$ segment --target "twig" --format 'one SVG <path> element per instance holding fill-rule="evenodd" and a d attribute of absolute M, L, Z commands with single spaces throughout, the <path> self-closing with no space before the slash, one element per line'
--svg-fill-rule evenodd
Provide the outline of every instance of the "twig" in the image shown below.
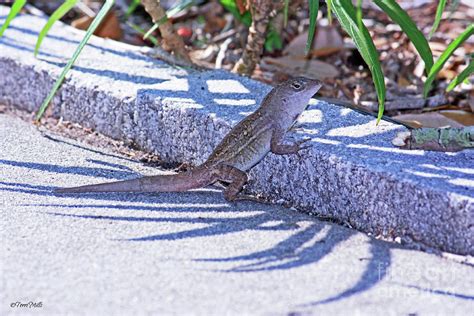
<path fill-rule="evenodd" d="M 229 38 L 225 40 L 220 47 L 220 49 L 216 58 L 215 67 L 215 69 L 221 69 L 223 60 L 225 58 L 225 54 L 227 50 L 229 45 L 232 41 L 232 40 L 233 39 Z"/>
<path fill-rule="evenodd" d="M 169 64 L 181 67 L 202 70 L 202 68 L 196 65 L 191 62 L 186 61 L 176 57 L 176 56 L 171 54 L 160 47 L 148 48 L 150 47 L 144 47 L 139 50 L 143 53 L 154 58 L 157 58 Z"/>
<path fill-rule="evenodd" d="M 218 42 L 226 39 L 236 34 L 237 32 L 238 31 L 234 28 L 219 34 L 215 36 L 212 40 L 213 43 L 217 43 Z"/>
<path fill-rule="evenodd" d="M 164 46 L 163 48 L 165 49 L 169 48 L 177 57 L 188 63 L 192 63 L 186 51 L 184 43 L 181 37 L 176 34 L 174 30 L 170 21 L 165 21 L 159 25 L 159 29 L 161 34 L 163 38 Z M 161 20 L 166 16 L 166 13 L 160 4 L 160 0 L 141 0 L 142 3 L 145 9 L 152 18 L 153 22 L 156 23 Z"/>
<path fill-rule="evenodd" d="M 447 100 L 444 95 L 437 95 L 424 99 L 421 97 L 411 97 L 399 98 L 395 100 L 386 102 L 385 107 L 385 111 L 408 109 L 420 109 L 426 107 L 435 107 L 446 104 Z M 376 111 L 378 108 L 378 103 L 371 101 L 361 101 L 360 103 L 371 110 Z"/>
<path fill-rule="evenodd" d="M 359 106 L 358 106 L 346 101 L 332 98 L 318 97 L 316 99 L 348 108 L 365 115 L 368 115 L 372 116 L 376 118 L 377 114 L 369 111 Z M 383 115 L 381 119 L 389 122 L 407 127 L 409 129 L 417 128 L 418 127 L 407 122 L 403 122 L 384 115 Z"/>
<path fill-rule="evenodd" d="M 270 19 L 270 14 L 273 9 L 273 5 L 272 0 L 253 0 L 251 5 L 252 11 L 252 23 L 249 29 L 249 33 L 246 46 L 242 56 L 234 66 L 233 71 L 240 74 L 249 76 L 253 73 L 255 66 L 259 63 L 261 56 L 268 26 Z"/>

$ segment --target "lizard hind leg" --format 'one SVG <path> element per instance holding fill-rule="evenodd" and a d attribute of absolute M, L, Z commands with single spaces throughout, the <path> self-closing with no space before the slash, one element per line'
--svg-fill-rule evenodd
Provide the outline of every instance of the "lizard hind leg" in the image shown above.
<path fill-rule="evenodd" d="M 239 192 L 240 192 L 245 184 L 248 180 L 247 174 L 243 171 L 235 167 L 226 164 L 222 164 L 217 167 L 216 172 L 216 176 L 219 181 L 227 182 L 229 184 L 224 191 L 224 198 L 228 201 L 235 201 L 238 197 Z"/>

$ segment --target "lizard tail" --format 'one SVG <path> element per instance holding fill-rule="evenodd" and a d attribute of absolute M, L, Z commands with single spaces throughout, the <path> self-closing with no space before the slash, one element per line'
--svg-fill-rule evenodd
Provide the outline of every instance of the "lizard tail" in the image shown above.
<path fill-rule="evenodd" d="M 180 192 L 198 188 L 204 187 L 213 183 L 217 180 L 207 168 L 197 167 L 196 169 L 182 173 L 169 175 L 163 175 L 149 176 L 135 179 L 106 183 L 66 188 L 59 188 L 54 191 L 58 193 L 75 193 L 98 192 Z"/>

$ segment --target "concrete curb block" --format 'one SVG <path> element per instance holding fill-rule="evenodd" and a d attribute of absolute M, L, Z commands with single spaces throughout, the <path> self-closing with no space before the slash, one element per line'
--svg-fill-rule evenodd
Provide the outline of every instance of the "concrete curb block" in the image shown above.
<path fill-rule="evenodd" d="M 449 252 L 474 255 L 472 244 L 474 237 L 473 213 L 474 209 L 473 150 L 452 154 L 417 151 L 404 151 L 393 148 L 390 141 L 403 128 L 389 123 L 384 123 L 377 127 L 373 119 L 334 105 L 315 101 L 301 119 L 302 124 L 296 131 L 295 138 L 312 137 L 314 146 L 300 156 L 283 157 L 271 155 L 251 171 L 248 190 L 268 197 L 275 201 L 283 201 L 312 213 L 335 218 L 365 232 L 413 241 Z M 106 40 L 94 38 L 84 51 L 54 100 L 53 115 L 93 128 L 106 135 L 133 143 L 158 154 L 166 161 L 186 161 L 196 164 L 202 162 L 233 125 L 256 107 L 271 87 L 221 71 L 197 72 L 177 69 L 142 55 L 134 47 Z M 22 15 L 16 18 L 0 40 L 0 101 L 32 111 L 38 108 L 82 36 L 81 32 L 60 24 L 54 27 L 45 41 L 38 59 L 34 58 L 32 53 L 38 32 L 44 23 L 42 18 Z M 0 6 L 0 24 L 4 19 L 8 9 Z"/>

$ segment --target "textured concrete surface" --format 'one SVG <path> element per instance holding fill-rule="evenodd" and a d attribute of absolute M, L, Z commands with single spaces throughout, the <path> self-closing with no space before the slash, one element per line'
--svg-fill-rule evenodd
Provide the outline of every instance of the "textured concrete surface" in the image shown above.
<path fill-rule="evenodd" d="M 376 235 L 382 235 L 462 254 L 474 254 L 472 242 L 474 238 L 473 212 L 474 208 L 474 150 L 454 154 L 399 150 L 392 147 L 391 140 L 401 127 L 386 122 L 377 128 L 373 119 L 334 105 L 315 101 L 301 120 L 302 126 L 294 133 L 295 138 L 311 137 L 314 146 L 299 157 L 278 157 L 271 154 L 251 172 L 251 180 L 248 190 L 273 200 L 288 203 L 302 209 L 345 222 L 358 229 Z M 201 73 L 175 68 L 144 56 L 132 47 L 101 39 L 94 39 L 86 48 L 54 101 L 52 114 L 94 128 L 107 135 L 132 143 L 159 154 L 168 161 L 202 162 L 232 125 L 256 108 L 270 87 L 226 72 L 210 71 Z M 33 57 L 33 47 L 44 20 L 37 17 L 19 16 L 0 40 L 0 100 L 30 110 L 37 109 L 79 41 L 83 33 L 61 25 L 55 26 L 44 42 L 38 60 Z M 6 8 L 0 7 L 0 23 L 7 13 Z"/>
<path fill-rule="evenodd" d="M 0 315 L 9 315 L 251 315 L 470 315 L 474 307 L 474 270 L 471 266 L 373 239 L 362 233 L 326 222 L 290 209 L 247 202 L 232 204 L 225 203 L 220 192 L 212 188 L 180 194 L 123 194 L 55 195 L 50 191 L 56 187 L 136 177 L 140 174 L 154 174 L 158 171 L 112 154 L 53 136 L 44 137 L 31 125 L 12 117 L 0 114 L 0 237 Z M 30 302 L 42 307 L 19 307 Z"/>

